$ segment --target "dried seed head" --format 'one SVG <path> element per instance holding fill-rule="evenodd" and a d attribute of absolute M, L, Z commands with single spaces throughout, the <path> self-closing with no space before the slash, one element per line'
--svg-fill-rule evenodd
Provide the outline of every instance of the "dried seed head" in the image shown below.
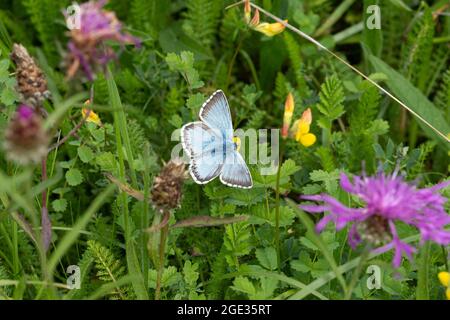
<path fill-rule="evenodd" d="M 155 178 L 151 193 L 152 202 L 156 209 L 160 212 L 177 208 L 179 206 L 182 195 L 182 187 L 185 176 L 185 165 L 179 158 L 171 161 L 164 166 L 159 175 Z"/>
<path fill-rule="evenodd" d="M 14 44 L 12 53 L 11 54 L 11 58 L 15 63 L 17 67 L 16 73 L 17 85 L 21 100 L 27 104 L 36 107 L 40 106 L 44 100 L 50 98 L 50 90 L 48 92 L 47 81 L 43 73 L 29 54 L 26 48 L 20 44 Z"/>
<path fill-rule="evenodd" d="M 41 117 L 30 106 L 24 105 L 20 105 L 5 131 L 4 148 L 8 159 L 22 164 L 37 163 L 47 154 L 48 148 L 49 138 L 43 127 Z"/>

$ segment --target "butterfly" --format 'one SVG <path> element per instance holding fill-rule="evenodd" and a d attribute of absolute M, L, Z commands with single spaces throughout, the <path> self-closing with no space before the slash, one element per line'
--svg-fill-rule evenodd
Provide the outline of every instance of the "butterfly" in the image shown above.
<path fill-rule="evenodd" d="M 199 113 L 199 117 L 201 121 L 193 122 L 184 125 L 181 130 L 181 140 L 184 151 L 190 158 L 189 172 L 195 182 L 199 184 L 205 184 L 219 177 L 220 181 L 227 186 L 247 189 L 252 188 L 253 184 L 252 177 L 246 164 L 243 158 L 239 152 L 240 142 L 239 137 L 234 137 L 234 133 L 229 105 L 226 96 L 222 90 L 218 90 L 211 95 L 203 105 Z"/>

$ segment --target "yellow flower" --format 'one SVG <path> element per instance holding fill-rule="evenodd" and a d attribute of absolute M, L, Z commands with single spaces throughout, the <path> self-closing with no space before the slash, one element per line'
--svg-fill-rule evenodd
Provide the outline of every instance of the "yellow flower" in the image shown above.
<path fill-rule="evenodd" d="M 284 117 L 283 122 L 282 132 L 282 136 L 285 140 L 287 138 L 289 134 L 289 130 L 292 120 L 292 118 L 295 106 L 293 94 L 289 93 L 286 100 L 285 105 Z"/>
<path fill-rule="evenodd" d="M 272 37 L 284 31 L 285 27 L 285 25 L 279 22 L 273 23 L 262 22 L 255 27 L 254 28 L 255 30 L 264 34 L 269 37 Z M 287 20 L 283 20 L 287 23 L 289 21 Z"/>
<path fill-rule="evenodd" d="M 286 26 L 282 23 L 278 22 L 274 23 L 270 23 L 264 22 L 260 23 L 260 19 L 259 10 L 256 9 L 253 17 L 250 21 L 251 12 L 245 10 L 245 19 L 250 27 L 256 31 L 257 31 L 264 34 L 269 37 L 272 37 L 284 31 L 285 27 Z M 286 24 L 289 20 L 283 20 Z M 248 1 L 248 6 L 250 9 L 250 4 Z M 247 7 L 247 2 L 245 3 L 246 7 Z"/>
<path fill-rule="evenodd" d="M 450 273 L 448 272 L 440 272 L 438 275 L 438 277 L 440 281 L 443 286 L 447 287 L 446 294 L 448 300 L 450 300 Z"/>
<path fill-rule="evenodd" d="M 312 113 L 309 107 L 303 114 L 301 118 L 294 123 L 293 128 L 294 133 L 296 141 L 300 142 L 303 146 L 308 147 L 314 145 L 317 139 L 315 135 L 309 132 L 310 130 L 310 126 L 312 122 Z"/>
<path fill-rule="evenodd" d="M 82 110 L 82 114 L 83 118 L 86 118 L 86 122 L 91 122 L 96 124 L 100 126 L 102 125 L 101 121 L 98 115 L 92 110 L 88 108 L 83 108 Z M 87 106 L 90 104 L 90 100 L 88 100 L 83 104 L 86 106 Z M 89 112 L 89 116 L 88 114 Z"/>

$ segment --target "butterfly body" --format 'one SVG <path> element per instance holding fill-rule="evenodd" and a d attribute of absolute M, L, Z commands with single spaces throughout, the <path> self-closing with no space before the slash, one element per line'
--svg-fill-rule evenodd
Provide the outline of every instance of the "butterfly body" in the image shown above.
<path fill-rule="evenodd" d="M 183 148 L 191 160 L 189 170 L 192 177 L 197 184 L 205 184 L 218 177 L 223 184 L 233 187 L 246 188 L 251 188 L 253 184 L 251 176 L 246 164 L 239 152 L 240 140 L 234 134 L 229 107 L 223 91 L 218 90 L 205 102 L 200 111 L 199 116 L 201 121 L 189 123 L 184 126 L 181 131 L 181 137 Z"/>

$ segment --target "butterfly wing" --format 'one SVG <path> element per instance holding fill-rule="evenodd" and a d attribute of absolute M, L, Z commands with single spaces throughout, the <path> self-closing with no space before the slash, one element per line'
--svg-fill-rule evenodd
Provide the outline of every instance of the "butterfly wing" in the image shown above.
<path fill-rule="evenodd" d="M 226 97 L 222 90 L 218 90 L 213 93 L 203 105 L 200 111 L 199 115 L 200 119 L 210 127 L 221 131 L 224 137 L 232 138 L 233 131 L 233 127 L 232 123 L 230 110 L 228 102 Z"/>
<path fill-rule="evenodd" d="M 221 172 L 224 162 L 222 148 L 222 139 L 216 130 L 212 130 L 205 124 L 201 122 L 193 122 L 185 125 L 181 130 L 181 139 L 183 148 L 191 160 L 189 170 L 192 177 L 196 183 L 205 184 L 217 177 Z"/>
<path fill-rule="evenodd" d="M 235 187 L 247 189 L 252 188 L 253 184 L 252 178 L 248 168 L 241 154 L 237 151 L 235 151 L 228 153 L 220 175 L 220 181 L 224 184 L 231 187 Z"/>

